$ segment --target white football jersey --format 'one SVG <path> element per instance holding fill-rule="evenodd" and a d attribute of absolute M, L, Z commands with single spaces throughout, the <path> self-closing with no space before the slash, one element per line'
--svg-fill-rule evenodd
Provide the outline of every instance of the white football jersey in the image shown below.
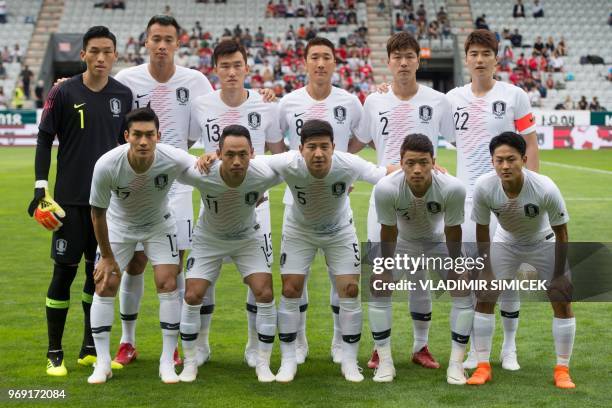
<path fill-rule="evenodd" d="M 214 90 L 205 75 L 198 71 L 175 65 L 175 74 L 165 83 L 160 83 L 151 76 L 147 63 L 124 69 L 116 74 L 115 79 L 132 89 L 134 109 L 147 106 L 154 110 L 159 119 L 160 124 L 161 142 L 188 151 L 188 141 L 197 141 L 200 135 L 195 132 L 191 132 L 189 128 L 191 103 L 198 97 Z M 171 190 L 171 194 L 192 191 L 191 187 L 175 183 Z"/>
<path fill-rule="evenodd" d="M 235 188 L 227 186 L 220 175 L 221 162 L 217 161 L 212 165 L 209 173 L 203 175 L 197 169 L 191 168 L 178 179 L 182 182 L 194 186 L 200 191 L 202 201 L 205 209 L 199 218 L 196 232 L 214 236 L 222 240 L 235 240 L 248 238 L 254 235 L 260 228 L 255 212 L 256 204 L 268 189 L 278 184 L 282 183 L 282 179 L 269 167 L 259 159 L 251 159 L 247 170 L 247 174 L 241 185 Z"/>
<path fill-rule="evenodd" d="M 297 150 L 300 144 L 300 133 L 304 122 L 311 119 L 321 119 L 329 122 L 333 128 L 334 136 L 335 150 L 346 153 L 351 136 L 356 133 L 363 114 L 363 109 L 358 98 L 343 89 L 332 87 L 331 93 L 325 100 L 317 101 L 310 96 L 305 86 L 290 93 L 282 98 L 279 104 L 280 127 L 283 133 L 289 140 L 290 149 Z"/>
<path fill-rule="evenodd" d="M 326 234 L 333 233 L 352 223 L 352 213 L 348 196 L 348 190 L 356 180 L 362 180 L 375 185 L 386 173 L 386 168 L 377 166 L 355 155 L 344 152 L 334 152 L 332 158 L 332 165 L 328 174 L 322 179 L 315 178 L 310 174 L 303 157 L 298 151 L 290 151 L 285 153 L 265 156 L 261 158 L 277 173 L 285 180 L 292 194 L 294 203 L 289 208 L 286 221 L 293 227 L 308 232 L 318 234 Z"/>
<path fill-rule="evenodd" d="M 190 129 L 201 135 L 203 144 L 206 152 L 213 152 L 217 150 L 220 136 L 225 126 L 238 124 L 246 127 L 249 131 L 256 155 L 265 155 L 265 142 L 275 143 L 283 140 L 278 119 L 278 104 L 264 102 L 260 94 L 251 90 L 247 90 L 248 94 L 246 101 L 237 107 L 229 107 L 221 100 L 221 89 L 211 93 L 201 96 L 194 100 L 191 107 L 191 122 Z"/>
<path fill-rule="evenodd" d="M 467 186 L 467 198 L 471 199 L 476 179 L 482 175 L 493 170 L 489 148 L 489 143 L 492 138 L 506 131 L 512 131 L 524 135 L 535 131 L 536 125 L 528 95 L 520 88 L 504 82 L 496 81 L 494 87 L 483 97 L 476 97 L 472 92 L 470 84 L 450 90 L 447 96 L 450 100 L 454 120 L 455 136 L 457 151 L 457 177 Z"/>
<path fill-rule="evenodd" d="M 551 226 L 557 226 L 569 222 L 569 216 L 562 196 L 558 188 L 550 178 L 523 168 L 523 184 L 520 194 L 515 198 L 509 198 L 504 191 L 501 180 L 495 172 L 490 172 L 482 176 L 477 180 L 474 191 L 471 219 L 478 224 L 488 225 L 490 221 L 490 213 L 492 212 L 496 215 L 499 225 L 496 232 L 495 241 L 522 244 L 529 244 L 542 241 L 553 233 Z"/>
<path fill-rule="evenodd" d="M 96 163 L 93 175 L 90 198 L 90 205 L 101 208 L 107 208 L 107 219 L 109 230 L 113 229 L 113 236 L 118 237 L 127 241 L 142 240 L 151 233 L 170 228 L 174 229 L 175 220 L 169 207 L 167 195 L 173 182 L 179 174 L 194 166 L 196 158 L 183 151 L 172 146 L 159 143 L 156 147 L 154 162 L 146 172 L 138 174 L 133 169 L 128 161 L 129 144 L 121 145 L 104 154 Z"/>
<path fill-rule="evenodd" d="M 400 100 L 391 90 L 386 93 L 373 93 L 368 96 L 364 105 L 364 115 L 356 135 L 361 142 L 367 144 L 373 141 L 376 149 L 378 165 L 398 164 L 400 160 L 400 148 L 406 136 L 415 133 L 419 133 L 428 136 L 434 147 L 434 152 L 437 152 L 438 139 L 441 134 L 446 140 L 455 138 L 450 103 L 445 95 L 433 89 L 419 84 L 417 93 L 408 101 Z"/>
<path fill-rule="evenodd" d="M 458 179 L 448 174 L 432 171 L 432 184 L 423 197 L 415 197 L 407 182 L 404 172 L 400 169 L 381 179 L 374 189 L 375 204 L 379 223 L 390 226 L 397 225 L 399 238 L 405 241 L 438 242 L 445 242 L 444 227 L 462 225 L 464 218 L 465 188 Z"/>

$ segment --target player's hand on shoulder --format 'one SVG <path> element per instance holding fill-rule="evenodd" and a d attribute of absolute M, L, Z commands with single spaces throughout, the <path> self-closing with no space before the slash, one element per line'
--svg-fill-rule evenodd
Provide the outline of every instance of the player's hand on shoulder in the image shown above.
<path fill-rule="evenodd" d="M 108 281 L 113 277 L 120 277 L 120 268 L 113 256 L 109 257 L 100 257 L 100 258 L 96 265 L 93 276 L 95 284 L 101 284 L 102 288 L 106 287 Z"/>
<path fill-rule="evenodd" d="M 209 153 L 204 153 L 200 156 L 196 162 L 195 167 L 197 169 L 203 174 L 208 174 L 211 167 L 218 158 L 217 154 L 214 152 Z"/>
<path fill-rule="evenodd" d="M 261 88 L 256 91 L 261 95 L 262 95 L 264 103 L 265 102 L 275 102 L 277 99 L 276 95 L 272 89 L 268 88 Z"/>
<path fill-rule="evenodd" d="M 384 82 L 376 86 L 376 92 L 381 93 L 387 93 L 390 89 L 390 84 L 386 82 Z"/>
<path fill-rule="evenodd" d="M 71 78 L 63 77 L 62 78 L 58 78 L 54 83 L 53 86 L 57 86 L 61 85 L 61 84 Z"/>
<path fill-rule="evenodd" d="M 49 231 L 57 231 L 63 224 L 59 219 L 65 217 L 65 212 L 57 202 L 53 199 L 48 191 L 47 187 L 36 187 L 34 190 L 34 198 L 30 203 L 28 209 L 29 215 L 34 217 L 37 222 Z"/>

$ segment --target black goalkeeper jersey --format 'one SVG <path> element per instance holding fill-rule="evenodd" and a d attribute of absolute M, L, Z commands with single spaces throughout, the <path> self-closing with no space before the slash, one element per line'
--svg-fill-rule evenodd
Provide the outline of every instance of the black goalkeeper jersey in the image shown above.
<path fill-rule="evenodd" d="M 132 108 L 132 91 L 110 76 L 107 85 L 99 92 L 95 92 L 86 87 L 83 82 L 83 75 L 80 74 L 53 88 L 47 98 L 39 127 L 41 131 L 58 137 L 59 147 L 57 158 L 57 171 L 54 196 L 55 200 L 62 205 L 89 205 L 90 190 L 94 166 L 97 160 L 105 153 L 125 141 L 123 134 L 126 127 L 125 116 Z"/>

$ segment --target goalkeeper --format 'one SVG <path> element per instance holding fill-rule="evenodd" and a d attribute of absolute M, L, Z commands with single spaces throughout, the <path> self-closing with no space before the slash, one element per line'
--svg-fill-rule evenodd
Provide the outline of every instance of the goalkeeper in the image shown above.
<path fill-rule="evenodd" d="M 132 95 L 130 89 L 108 76 L 117 56 L 115 36 L 104 26 L 91 27 L 84 36 L 81 58 L 87 65 L 86 71 L 54 87 L 49 93 L 40 122 L 35 161 L 35 184 L 34 197 L 28 209 L 29 214 L 47 230 L 53 231 L 51 251 L 51 256 L 54 260 L 53 274 L 46 297 L 46 313 L 48 332 L 47 374 L 54 376 L 67 376 L 62 347 L 62 340 L 70 299 L 70 287 L 76 275 L 81 258 L 84 254 L 86 277 L 82 295 L 82 305 L 84 313 L 84 326 L 83 341 L 77 362 L 82 365 L 92 365 L 97 358 L 90 326 L 90 311 L 94 290 L 93 272 L 97 244 L 90 215 L 89 196 L 94 164 L 103 154 L 117 146 L 122 141 L 125 128 L 125 115 L 132 107 Z M 59 142 L 54 200 L 48 190 L 48 178 L 51 160 L 51 147 L 56 134 Z"/>

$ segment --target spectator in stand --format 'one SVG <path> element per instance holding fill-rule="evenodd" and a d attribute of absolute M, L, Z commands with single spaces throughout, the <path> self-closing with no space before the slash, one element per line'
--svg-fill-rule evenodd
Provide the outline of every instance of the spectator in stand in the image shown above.
<path fill-rule="evenodd" d="M 448 22 L 448 16 L 443 6 L 441 6 L 437 14 L 437 22 L 438 20 L 439 24 L 444 24 L 447 20 Z"/>
<path fill-rule="evenodd" d="M 255 34 L 255 46 L 258 47 L 262 47 L 265 39 L 265 35 L 261 26 L 259 26 L 257 31 Z"/>
<path fill-rule="evenodd" d="M 541 107 L 541 97 L 540 93 L 536 88 L 536 87 L 530 85 L 527 90 L 528 98 L 529 96 L 531 106 L 534 107 Z"/>
<path fill-rule="evenodd" d="M 23 57 L 23 53 L 19 45 L 20 44 L 15 44 L 13 49 L 11 53 L 11 62 L 16 62 L 21 63 L 22 57 Z"/>
<path fill-rule="evenodd" d="M 583 95 L 577 104 L 577 108 L 580 110 L 586 110 L 589 108 L 589 104 L 586 98 L 587 97 Z"/>
<path fill-rule="evenodd" d="M 552 74 L 548 74 L 546 82 L 546 88 L 550 90 L 555 88 L 555 82 L 552 76 Z"/>
<path fill-rule="evenodd" d="M 314 16 L 317 17 L 324 17 L 324 7 L 321 1 L 322 0 L 317 0 L 317 2 L 314 7 Z"/>
<path fill-rule="evenodd" d="M 419 21 L 426 22 L 427 20 L 426 10 L 424 5 L 422 2 L 419 6 L 419 7 L 416 12 L 417 18 Z"/>
<path fill-rule="evenodd" d="M 1 54 L 2 62 L 4 63 L 8 63 L 12 61 L 12 58 L 11 53 L 9 50 L 8 46 L 4 46 L 4 47 Z"/>
<path fill-rule="evenodd" d="M 567 95 L 562 105 L 562 109 L 565 110 L 571 110 L 575 109 L 575 108 L 574 104 L 570 95 Z"/>
<path fill-rule="evenodd" d="M 549 36 L 545 45 L 545 49 L 549 51 L 552 54 L 553 51 L 555 51 L 555 44 L 552 36 Z"/>
<path fill-rule="evenodd" d="M 19 75 L 19 77 L 22 81 L 24 94 L 26 99 L 30 100 L 30 87 L 31 79 L 32 79 L 34 75 L 32 71 L 30 70 L 28 65 L 24 65 L 23 69 L 22 70 Z"/>
<path fill-rule="evenodd" d="M 162 14 L 168 16 L 173 16 L 170 5 L 166 5 L 164 8 L 164 12 L 163 10 Z"/>
<path fill-rule="evenodd" d="M 558 51 L 556 50 L 552 55 L 550 59 L 550 65 L 551 65 L 554 72 L 562 72 L 563 70 L 564 62 L 562 57 Z"/>
<path fill-rule="evenodd" d="M 545 47 L 544 42 L 543 44 L 541 36 L 537 36 L 537 37 L 533 45 L 533 48 L 540 53 L 542 53 L 542 52 Z"/>
<path fill-rule="evenodd" d="M 296 8 L 296 16 L 301 18 L 306 17 L 307 17 L 307 8 L 305 4 L 304 0 L 300 0 L 300 1 L 297 7 Z"/>
<path fill-rule="evenodd" d="M 522 35 L 520 34 L 518 29 L 515 29 L 513 34 L 510 36 L 510 40 L 512 44 L 513 47 L 521 47 L 522 45 Z"/>
<path fill-rule="evenodd" d="M 379 1 L 377 5 L 377 15 L 380 16 L 384 16 L 386 11 L 386 5 L 384 0 L 379 0 Z"/>
<path fill-rule="evenodd" d="M 357 30 L 357 32 L 361 38 L 365 38 L 368 32 L 368 29 L 364 20 L 363 22 L 362 20 L 361 24 Z"/>
<path fill-rule="evenodd" d="M 544 12 L 543 7 L 540 1 L 538 0 L 534 0 L 534 4 L 532 10 L 534 19 L 535 18 L 540 18 L 544 17 Z"/>
<path fill-rule="evenodd" d="M 530 71 L 536 71 L 538 68 L 539 62 L 537 58 L 538 54 L 536 51 L 534 51 L 528 61 L 528 67 Z"/>
<path fill-rule="evenodd" d="M 516 63 L 517 68 L 522 68 L 520 69 L 526 70 L 528 67 L 528 61 L 525 57 L 524 53 L 521 53 Z"/>
<path fill-rule="evenodd" d="M 6 17 L 7 15 L 7 5 L 5 0 L 1 0 L 0 3 L 0 24 L 5 24 L 7 21 Z"/>
<path fill-rule="evenodd" d="M 556 49 L 562 57 L 567 55 L 567 50 L 564 38 L 562 36 L 561 39 L 558 44 Z"/>
<path fill-rule="evenodd" d="M 395 30 L 395 32 L 403 31 L 404 29 L 405 23 L 401 15 L 401 13 L 397 13 L 396 15 L 394 28 Z"/>
<path fill-rule="evenodd" d="M 442 28 L 442 34 L 444 38 L 448 38 L 451 34 L 452 33 L 450 25 L 450 21 L 448 19 L 443 23 Z"/>
<path fill-rule="evenodd" d="M 521 17 L 525 18 L 525 14 L 524 5 L 522 4 L 522 0 L 517 0 L 516 4 L 513 7 L 513 17 L 516 18 Z"/>
<path fill-rule="evenodd" d="M 1 85 L 0 87 L 0 110 L 5 110 L 9 107 L 7 105 L 7 100 L 6 96 L 4 92 L 4 89 Z"/>
<path fill-rule="evenodd" d="M 316 37 L 318 32 L 314 24 L 314 21 L 310 21 L 309 23 L 309 27 L 307 31 L 306 38 L 307 41 Z"/>
<path fill-rule="evenodd" d="M 6 69 L 3 64 L 4 63 L 0 62 L 0 80 L 5 80 L 7 78 L 7 74 Z"/>
<path fill-rule="evenodd" d="M 438 22 L 434 20 L 435 21 L 433 21 L 429 23 L 427 33 L 430 39 L 438 39 L 439 37 L 439 29 Z"/>
<path fill-rule="evenodd" d="M 408 21 L 405 25 L 404 30 L 410 33 L 413 37 L 417 38 L 417 34 L 418 28 L 416 24 L 416 22 L 414 18 L 410 17 Z"/>
<path fill-rule="evenodd" d="M 599 102 L 597 97 L 593 97 L 592 101 L 589 106 L 589 110 L 592 111 L 605 111 L 605 108 L 601 106 Z"/>
<path fill-rule="evenodd" d="M 286 18 L 292 18 L 296 16 L 296 12 L 291 0 L 287 0 L 286 10 L 285 15 Z"/>
<path fill-rule="evenodd" d="M 327 32 L 335 32 L 337 31 L 338 21 L 337 22 L 335 13 L 330 11 L 328 14 L 327 18 L 326 23 Z"/>
<path fill-rule="evenodd" d="M 35 96 L 35 106 L 38 110 L 39 109 L 43 108 L 44 100 L 43 96 L 44 90 L 44 81 L 42 80 L 38 80 L 36 86 L 34 90 Z"/>
<path fill-rule="evenodd" d="M 483 14 L 480 16 L 476 18 L 475 25 L 476 29 L 484 29 L 489 30 L 489 27 L 487 23 L 486 22 L 486 16 L 487 15 Z"/>
<path fill-rule="evenodd" d="M 267 18 L 271 18 L 275 17 L 276 10 L 273 0 L 269 0 L 266 7 L 265 16 Z"/>

